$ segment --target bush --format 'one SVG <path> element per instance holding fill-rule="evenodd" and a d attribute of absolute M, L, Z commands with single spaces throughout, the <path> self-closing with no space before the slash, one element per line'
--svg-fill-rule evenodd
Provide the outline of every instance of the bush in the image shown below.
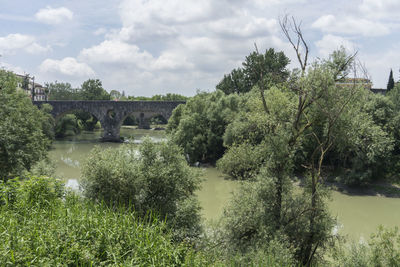
<path fill-rule="evenodd" d="M 34 176 L 28 176 L 27 179 L 21 179 L 17 178 L 11 179 L 6 182 L 0 181 L 0 206 L 3 205 L 9 208 L 15 206 L 17 202 L 20 207 L 32 207 L 36 206 L 41 208 L 46 207 L 50 207 L 55 201 L 59 201 L 64 194 L 65 193 L 63 183 L 57 179 L 41 176 L 42 177 Z"/>
<path fill-rule="evenodd" d="M 264 157 L 262 146 L 253 146 L 246 143 L 241 144 L 230 147 L 221 159 L 217 163 L 217 167 L 224 173 L 236 179 L 243 180 L 252 178 L 257 175 L 262 165 L 263 165 Z"/>
<path fill-rule="evenodd" d="M 174 231 L 175 239 L 180 240 L 187 238 L 191 239 L 199 235 L 201 229 L 200 224 L 199 205 L 193 193 L 199 188 L 200 181 L 198 173 L 187 165 L 180 148 L 169 143 L 152 143 L 149 139 L 145 139 L 139 149 L 133 145 L 124 145 L 116 149 L 101 150 L 97 147 L 90 154 L 82 169 L 82 184 L 84 195 L 91 199 L 104 202 L 111 206 L 123 205 L 133 207 L 140 216 L 144 216 L 153 210 L 162 219 L 167 218 L 167 223 Z"/>
<path fill-rule="evenodd" d="M 378 229 L 377 233 L 371 235 L 371 238 L 368 244 L 362 243 L 357 244 L 353 243 L 349 246 L 344 243 L 339 243 L 333 252 L 333 259 L 335 262 L 331 265 L 340 266 L 364 266 L 389 266 L 391 267 L 400 266 L 400 234 L 398 228 L 390 229 L 386 229 L 381 226 Z"/>

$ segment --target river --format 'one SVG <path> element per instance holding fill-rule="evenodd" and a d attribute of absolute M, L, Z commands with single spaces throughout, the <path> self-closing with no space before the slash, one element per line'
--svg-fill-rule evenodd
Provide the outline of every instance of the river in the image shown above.
<path fill-rule="evenodd" d="M 400 227 L 400 198 L 391 198 L 376 196 L 349 195 L 334 191 L 332 193 L 332 201 L 329 202 L 329 207 L 333 215 L 337 217 L 339 224 L 339 231 L 353 240 L 368 239 L 371 233 L 375 232 L 380 224 L 389 227 L 397 226 Z M 85 159 L 92 148 L 96 145 L 106 148 L 109 147 L 117 147 L 121 144 L 115 143 L 99 143 L 100 131 L 95 132 L 84 132 L 77 136 L 70 137 L 55 141 L 52 148 L 49 153 L 50 157 L 56 164 L 56 175 L 66 181 L 67 185 L 74 188 L 78 187 L 80 172 L 80 165 Z M 207 220 L 214 220 L 219 218 L 223 213 L 223 208 L 227 203 L 232 195 L 232 193 L 239 185 L 239 183 L 226 179 L 221 172 L 214 168 L 203 168 L 203 180 L 201 189 L 197 194 L 202 208 L 202 215 Z M 144 136 L 149 136 L 156 141 L 162 140 L 166 137 L 164 131 L 142 130 L 123 127 L 121 130 L 121 136 L 133 138 L 135 143 L 139 143 Z"/>

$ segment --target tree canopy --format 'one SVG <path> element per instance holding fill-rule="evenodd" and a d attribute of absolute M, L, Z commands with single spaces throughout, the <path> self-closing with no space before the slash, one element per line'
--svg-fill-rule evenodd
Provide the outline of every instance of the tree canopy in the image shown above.
<path fill-rule="evenodd" d="M 46 136 L 43 129 L 48 129 L 49 117 L 35 106 L 32 103 L 30 98 L 22 92 L 16 90 L 17 84 L 17 77 L 11 72 L 0 70 L 0 140 L 0 179 L 6 180 L 11 177 L 19 175 L 25 170 L 29 170 L 35 162 L 38 162 L 46 156 L 50 140 Z"/>
<path fill-rule="evenodd" d="M 286 68 L 290 61 L 283 52 L 276 52 L 272 47 L 266 51 L 265 54 L 261 54 L 256 51 L 252 52 L 245 60 L 242 64 L 243 67 L 232 70 L 230 74 L 225 75 L 221 82 L 215 87 L 227 94 L 236 93 L 247 93 L 256 85 L 265 89 L 267 85 L 272 85 L 286 81 L 289 75 L 287 68 Z"/>

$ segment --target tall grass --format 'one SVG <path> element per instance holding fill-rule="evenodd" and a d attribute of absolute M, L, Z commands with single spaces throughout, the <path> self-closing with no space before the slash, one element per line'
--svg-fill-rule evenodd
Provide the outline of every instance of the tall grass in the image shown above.
<path fill-rule="evenodd" d="M 113 210 L 100 203 L 95 203 L 84 199 L 72 193 L 67 193 L 61 199 L 59 184 L 47 178 L 32 177 L 28 182 L 11 181 L 6 184 L 0 184 L 0 266 L 14 265 L 23 266 L 97 266 L 106 265 L 129 266 L 174 266 L 185 265 L 185 261 L 196 262 L 194 254 L 189 247 L 184 244 L 173 243 L 164 223 L 157 220 L 150 216 L 144 219 L 139 219 L 134 212 L 125 209 Z"/>

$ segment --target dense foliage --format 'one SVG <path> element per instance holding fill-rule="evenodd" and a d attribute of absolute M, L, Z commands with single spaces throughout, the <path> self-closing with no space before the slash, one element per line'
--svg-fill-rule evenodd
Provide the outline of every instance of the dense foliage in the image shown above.
<path fill-rule="evenodd" d="M 48 88 L 49 92 L 48 100 L 78 100 L 79 98 L 78 89 L 72 88 L 71 84 L 67 83 L 64 83 L 56 81 L 53 83 L 46 83 L 46 87 Z"/>
<path fill-rule="evenodd" d="M 370 267 L 375 266 L 387 266 L 394 267 L 400 265 L 400 235 L 398 227 L 391 229 L 386 229 L 381 226 L 378 229 L 377 233 L 372 234 L 370 239 L 368 242 L 350 243 L 339 242 L 332 254 L 332 260 L 331 265 L 338 266 Z"/>
<path fill-rule="evenodd" d="M 185 244 L 174 243 L 163 222 L 158 220 L 150 215 L 144 218 L 139 218 L 135 212 L 124 209 L 112 209 L 103 204 L 97 204 L 65 191 L 61 183 L 50 178 L 42 177 L 32 177 L 27 181 L 10 180 L 6 183 L 0 182 L 0 220 L 2 239 L 0 246 L 0 266 L 14 265 L 23 266 L 56 266 L 60 265 L 77 266 L 97 266 L 104 265 L 127 266 L 200 266 L 191 249 Z M 198 260 L 201 262 L 201 254 Z"/>
<path fill-rule="evenodd" d="M 128 96 L 126 100 L 133 101 L 137 101 L 135 100 L 142 101 L 185 101 L 189 98 L 188 97 L 178 94 L 170 93 L 166 93 L 168 94 L 162 95 L 158 94 L 150 97 L 140 96 Z"/>
<path fill-rule="evenodd" d="M 231 108 L 219 123 L 221 127 L 216 131 L 210 117 L 217 113 L 215 108 L 225 99 L 219 92 L 195 96 L 186 106 L 177 107 L 169 122 L 172 141 L 184 148 L 190 162 L 216 162 L 220 169 L 235 179 L 248 179 L 226 210 L 221 235 L 217 242 L 225 244 L 227 255 L 238 253 L 244 256 L 253 251 L 263 251 L 270 242 L 277 242 L 282 247 L 291 248 L 288 258 L 300 264 L 309 265 L 320 261 L 331 244 L 334 221 L 330 216 L 325 203 L 329 194 L 324 185 L 327 178 L 353 185 L 365 184 L 379 179 L 396 177 L 396 143 L 396 106 L 393 99 L 399 98 L 396 87 L 388 97 L 371 94 L 362 84 L 343 85 L 337 82 L 344 80 L 355 67 L 354 58 L 342 49 L 333 53 L 328 59 L 318 60 L 308 67 L 290 74 L 284 71 L 279 76 L 263 65 L 263 56 L 254 51 L 246 60 L 252 69 L 246 77 L 253 77 L 253 89 L 239 94 L 230 94 L 239 105 L 235 110 Z M 214 140 L 223 141 L 223 147 L 208 149 L 210 131 Z M 296 176 L 300 176 L 303 188 L 295 190 L 293 186 Z M 226 86 L 232 86 L 232 92 L 238 91 L 233 87 L 239 84 L 231 80 Z M 244 77 L 240 70 L 234 70 L 235 77 Z M 269 65 L 279 60 L 274 59 Z"/>
<path fill-rule="evenodd" d="M 215 87 L 227 94 L 235 93 L 240 94 L 248 92 L 255 86 L 258 86 L 264 88 L 271 84 L 275 84 L 283 82 L 288 78 L 289 74 L 288 70 L 286 68 L 290 61 L 283 52 L 277 52 L 273 48 L 267 49 L 264 55 L 257 52 L 252 52 L 245 60 L 242 64 L 243 68 L 234 69 L 230 74 L 224 76 L 221 82 Z"/>
<path fill-rule="evenodd" d="M 241 101 L 239 95 L 226 95 L 221 91 L 217 91 L 212 93 L 200 93 L 191 99 L 184 105 L 180 105 L 173 113 L 169 121 L 167 130 L 171 135 L 174 142 L 182 147 L 190 163 L 201 162 L 214 162 L 222 156 L 224 152 L 223 141 L 222 137 L 226 127 L 232 120 L 240 108 Z"/>
<path fill-rule="evenodd" d="M 17 79 L 15 75 L 11 72 L 0 70 L 0 158 L 0 180 L 6 180 L 10 177 L 21 174 L 25 170 L 29 170 L 33 164 L 46 156 L 50 141 L 47 137 L 52 135 L 49 123 L 49 115 L 39 110 L 23 92 L 16 91 Z"/>
<path fill-rule="evenodd" d="M 179 240 L 196 238 L 199 234 L 201 229 L 200 224 L 199 205 L 194 195 L 195 190 L 199 187 L 199 178 L 197 173 L 188 166 L 179 148 L 175 145 L 167 143 L 153 143 L 147 138 L 139 148 L 132 145 L 124 145 L 117 149 L 110 149 L 102 151 L 98 148 L 92 151 L 82 170 L 83 175 L 82 185 L 85 196 L 91 199 L 102 201 L 113 206 L 118 205 L 132 206 L 140 216 L 145 216 L 148 212 L 153 211 L 162 219 L 167 218 L 167 223 L 173 230 L 175 238 Z"/>

